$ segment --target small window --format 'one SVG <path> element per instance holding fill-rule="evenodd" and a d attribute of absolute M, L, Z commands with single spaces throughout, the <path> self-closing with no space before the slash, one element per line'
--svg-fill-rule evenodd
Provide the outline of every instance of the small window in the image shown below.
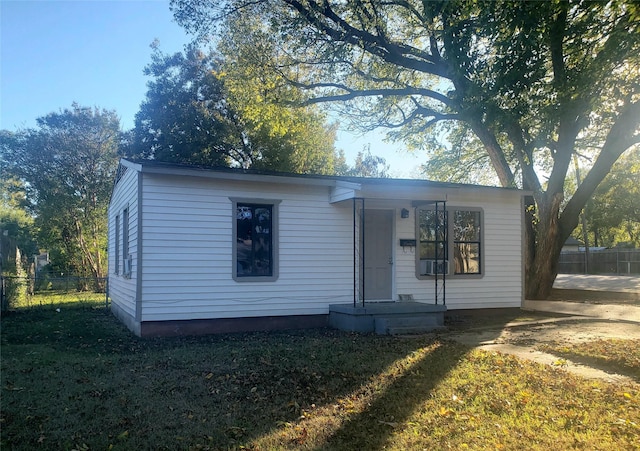
<path fill-rule="evenodd" d="M 260 281 L 275 280 L 277 276 L 277 255 L 276 251 L 277 241 L 277 203 L 258 203 L 235 201 L 234 206 L 234 218 L 233 275 L 236 281 Z"/>
<path fill-rule="evenodd" d="M 477 210 L 455 210 L 453 222 L 453 250 L 455 274 L 481 274 L 481 212 Z"/>
<path fill-rule="evenodd" d="M 115 245 L 114 268 L 114 272 L 116 275 L 119 274 L 120 260 L 120 215 L 116 215 L 115 222 Z"/>

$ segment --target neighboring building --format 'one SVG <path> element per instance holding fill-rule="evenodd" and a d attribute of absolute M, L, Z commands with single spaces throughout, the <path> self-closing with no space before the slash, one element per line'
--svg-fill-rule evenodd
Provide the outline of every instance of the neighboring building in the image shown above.
<path fill-rule="evenodd" d="M 581 246 L 582 246 L 584 250 L 584 244 L 580 241 L 575 238 L 570 236 L 565 242 L 562 248 L 562 252 L 578 252 Z"/>
<path fill-rule="evenodd" d="M 330 304 L 363 305 L 376 301 L 446 304 L 447 309 L 520 307 L 523 297 L 523 192 L 519 190 L 413 180 L 355 178 L 264 173 L 232 169 L 211 169 L 147 161 L 121 160 L 109 208 L 109 293 L 114 314 L 138 335 L 153 335 L 224 332 L 238 330 L 327 326 Z"/>

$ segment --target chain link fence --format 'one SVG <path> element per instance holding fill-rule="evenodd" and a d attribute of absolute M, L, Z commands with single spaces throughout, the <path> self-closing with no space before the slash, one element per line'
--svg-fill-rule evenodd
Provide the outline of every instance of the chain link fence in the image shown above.
<path fill-rule="evenodd" d="M 102 302 L 108 307 L 108 278 L 85 277 L 70 275 L 55 275 L 43 274 L 35 277 L 5 276 L 0 276 L 0 309 L 4 312 L 12 309 L 61 305 L 71 303 L 85 303 L 94 305 Z"/>

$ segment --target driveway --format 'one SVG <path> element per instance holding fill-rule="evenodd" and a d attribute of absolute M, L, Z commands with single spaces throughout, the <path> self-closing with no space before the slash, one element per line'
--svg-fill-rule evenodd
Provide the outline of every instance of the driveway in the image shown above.
<path fill-rule="evenodd" d="M 619 293 L 640 293 L 640 276 L 602 275 L 559 274 L 554 283 L 554 289 L 580 290 Z"/>

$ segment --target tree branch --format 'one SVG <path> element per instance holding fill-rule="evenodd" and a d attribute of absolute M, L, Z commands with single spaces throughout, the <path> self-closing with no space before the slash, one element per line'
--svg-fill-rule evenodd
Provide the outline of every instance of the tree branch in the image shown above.
<path fill-rule="evenodd" d="M 609 172 L 616 161 L 627 149 L 640 144 L 640 100 L 627 105 L 620 113 L 610 130 L 600 153 L 591 169 L 562 212 L 560 218 L 560 225 L 566 230 L 572 230 L 577 226 L 579 214 L 596 189 Z"/>
<path fill-rule="evenodd" d="M 303 2 L 296 0 L 283 0 L 299 13 L 307 22 L 337 42 L 344 42 L 363 49 L 389 63 L 405 68 L 445 78 L 449 78 L 447 67 L 440 58 L 409 45 L 391 42 L 380 36 L 361 29 L 355 28 L 333 11 L 328 2 L 324 2 L 322 6 L 314 1 Z M 331 26 L 329 22 L 336 24 L 335 28 Z"/>

